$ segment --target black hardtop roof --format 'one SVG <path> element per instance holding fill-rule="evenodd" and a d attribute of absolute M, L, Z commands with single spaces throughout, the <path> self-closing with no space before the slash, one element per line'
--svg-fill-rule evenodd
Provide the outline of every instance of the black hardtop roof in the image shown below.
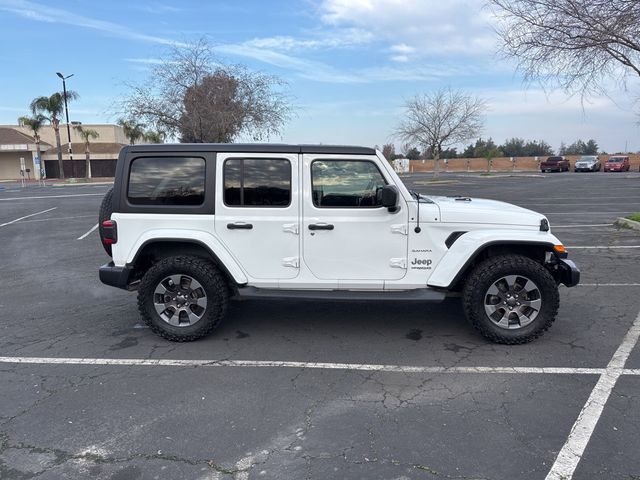
<path fill-rule="evenodd" d="M 366 147 L 354 146 L 328 145 L 298 145 L 267 143 L 247 143 L 243 144 L 239 143 L 235 144 L 217 143 L 180 143 L 178 144 L 146 144 L 130 145 L 123 148 L 132 153 L 165 152 L 231 152 L 254 153 L 287 153 L 330 154 L 375 155 L 375 149 Z"/>

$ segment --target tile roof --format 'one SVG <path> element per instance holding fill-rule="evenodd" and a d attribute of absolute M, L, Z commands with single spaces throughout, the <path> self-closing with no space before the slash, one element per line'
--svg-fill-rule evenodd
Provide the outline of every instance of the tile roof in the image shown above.
<path fill-rule="evenodd" d="M 0 144 L 16 145 L 17 144 L 35 144 L 34 138 L 28 135 L 22 133 L 14 129 L 10 128 L 0 128 Z"/>

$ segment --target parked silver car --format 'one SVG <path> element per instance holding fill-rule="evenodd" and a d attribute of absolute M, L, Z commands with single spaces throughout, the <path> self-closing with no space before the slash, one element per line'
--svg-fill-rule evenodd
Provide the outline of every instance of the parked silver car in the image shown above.
<path fill-rule="evenodd" d="M 598 156 L 582 156 L 575 162 L 575 171 L 578 172 L 582 171 L 595 172 L 601 170 L 601 164 L 600 160 Z"/>

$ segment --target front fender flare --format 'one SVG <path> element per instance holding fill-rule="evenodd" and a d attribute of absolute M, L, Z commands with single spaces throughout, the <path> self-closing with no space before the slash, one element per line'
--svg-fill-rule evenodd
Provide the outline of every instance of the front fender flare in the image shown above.
<path fill-rule="evenodd" d="M 523 245 L 542 246 L 551 250 L 554 245 L 562 244 L 556 237 L 548 232 L 542 232 L 527 230 L 504 230 L 472 231 L 462 235 L 457 239 L 438 263 L 427 283 L 431 287 L 450 289 L 457 281 L 472 261 L 485 249 L 490 246 L 501 245 Z"/>

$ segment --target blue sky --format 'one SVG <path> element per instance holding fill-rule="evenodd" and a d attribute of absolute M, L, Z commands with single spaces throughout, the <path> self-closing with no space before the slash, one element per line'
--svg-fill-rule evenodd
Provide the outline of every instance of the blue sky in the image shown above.
<path fill-rule="evenodd" d="M 0 60 L 3 72 L 0 76 L 0 123 L 14 123 L 35 96 L 50 94 L 62 87 L 54 72 L 73 73 L 68 85 L 82 96 L 70 106 L 71 120 L 86 122 L 113 122 L 112 106 L 126 90 L 123 82 L 143 81 L 151 64 L 171 42 L 191 41 L 206 36 L 213 44 L 220 59 L 286 78 L 298 115 L 285 126 L 282 137 L 270 140 L 297 143 L 338 143 L 380 145 L 392 140 L 391 134 L 402 115 L 402 102 L 414 94 L 451 86 L 481 96 L 489 102 L 484 135 L 500 142 L 512 136 L 547 140 L 556 149 L 562 141 L 570 143 L 579 138 L 595 138 L 606 151 L 640 150 L 639 132 L 633 110 L 638 84 L 629 85 L 629 92 L 613 84 L 607 97 L 595 98 L 584 104 L 560 92 L 545 92 L 537 85 L 524 85 L 512 63 L 496 58 L 496 39 L 491 27 L 491 14 L 480 0 L 317 0 L 156 1 L 148 0 L 93 2 L 78 0 L 52 1 L 0 0 Z"/>

